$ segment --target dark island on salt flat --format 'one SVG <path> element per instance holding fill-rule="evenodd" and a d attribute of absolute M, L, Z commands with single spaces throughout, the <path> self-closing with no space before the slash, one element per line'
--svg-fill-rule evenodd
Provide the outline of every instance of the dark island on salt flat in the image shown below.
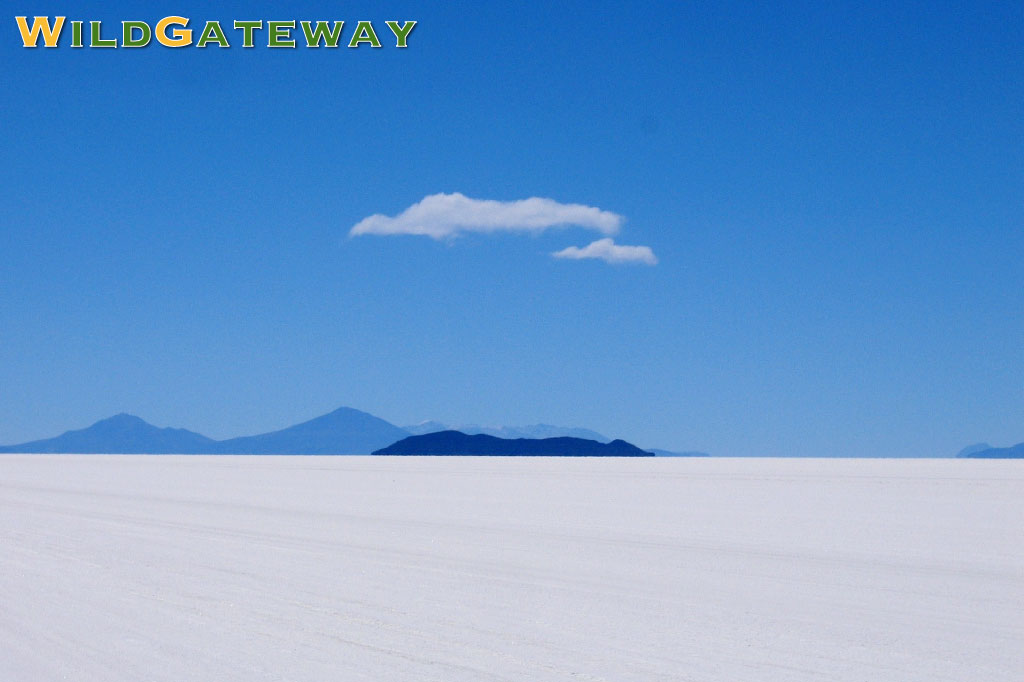
<path fill-rule="evenodd" d="M 404 438 L 384 448 L 374 451 L 373 455 L 483 456 L 549 456 L 580 457 L 654 457 L 653 453 L 645 451 L 623 440 L 614 440 L 608 443 L 572 437 L 560 437 L 537 439 L 522 438 L 506 439 L 483 434 L 470 435 L 457 431 L 450 430 Z"/>

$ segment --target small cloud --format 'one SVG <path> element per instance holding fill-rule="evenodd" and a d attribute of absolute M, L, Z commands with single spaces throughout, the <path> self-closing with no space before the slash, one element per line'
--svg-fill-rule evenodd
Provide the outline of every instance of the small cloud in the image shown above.
<path fill-rule="evenodd" d="M 623 221 L 622 216 L 594 207 L 578 204 L 563 204 L 551 199 L 535 197 L 516 201 L 504 201 L 471 199 L 460 193 L 445 194 L 441 193 L 428 196 L 393 217 L 377 214 L 363 219 L 350 229 L 350 236 L 369 234 L 384 235 L 407 234 L 428 236 L 435 239 L 451 238 L 467 232 L 488 233 L 501 231 L 540 232 L 553 227 L 576 226 L 595 230 L 604 234 L 616 234 Z"/>
<path fill-rule="evenodd" d="M 560 251 L 555 252 L 551 255 L 556 258 L 577 260 L 588 259 L 599 259 L 612 264 L 637 264 L 656 265 L 658 261 L 651 248 L 646 246 L 617 245 L 612 238 L 603 238 L 583 247 L 570 246 Z"/>

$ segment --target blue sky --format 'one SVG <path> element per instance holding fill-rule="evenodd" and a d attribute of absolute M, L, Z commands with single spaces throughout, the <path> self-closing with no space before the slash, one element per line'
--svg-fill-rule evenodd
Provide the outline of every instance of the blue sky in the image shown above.
<path fill-rule="evenodd" d="M 550 3 L 304 3 L 296 10 L 273 3 L 18 3 L 8 4 L 0 45 L 0 444 L 44 437 L 123 411 L 218 438 L 270 430 L 349 404 L 402 425 L 426 419 L 493 424 L 550 423 L 588 427 L 650 447 L 705 450 L 722 455 L 945 455 L 979 439 L 1002 445 L 1024 440 L 1024 87 L 1024 9 L 1016 3 Z M 357 20 L 418 20 L 407 49 L 35 49 L 22 49 L 14 15 L 59 14 L 108 23 L 180 14 L 193 19 L 345 19 L 347 36 Z M 393 217 L 430 194 L 451 193 L 506 202 L 535 196 L 598 208 L 624 217 L 615 243 L 649 246 L 658 265 L 555 259 L 551 253 L 603 237 L 586 227 L 457 236 L 348 235 L 353 226 L 374 213 Z"/>

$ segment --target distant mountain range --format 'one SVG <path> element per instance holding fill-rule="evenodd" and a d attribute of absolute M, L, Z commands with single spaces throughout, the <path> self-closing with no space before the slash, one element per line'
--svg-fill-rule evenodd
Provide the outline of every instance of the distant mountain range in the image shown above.
<path fill-rule="evenodd" d="M 525 438 L 507 439 L 484 434 L 467 434 L 457 431 L 449 430 L 427 434 L 411 436 L 372 453 L 374 455 L 416 455 L 493 456 L 565 456 L 588 457 L 654 457 L 653 453 L 644 451 L 622 440 L 614 440 L 609 443 L 602 443 L 595 440 L 567 437 L 558 437 L 537 439 Z"/>
<path fill-rule="evenodd" d="M 278 431 L 218 441 L 185 429 L 155 427 L 136 416 L 121 414 L 102 420 L 84 429 L 68 431 L 57 437 L 9 446 L 0 446 L 0 453 L 105 454 L 249 454 L 316 455 L 369 454 L 406 439 L 413 434 L 382 419 L 355 409 L 343 407 L 328 414 Z M 487 427 L 488 434 L 472 433 L 466 435 L 485 435 L 498 439 L 512 440 L 519 439 L 536 440 L 567 439 L 563 446 L 585 450 L 577 441 L 599 444 L 620 443 L 591 430 L 538 424 L 524 427 Z M 434 429 L 438 422 L 425 422 L 414 428 L 424 431 L 421 435 L 451 430 L 446 428 Z M 659 455 L 669 455 L 668 451 L 657 451 Z M 486 427 L 465 427 L 482 430 Z"/>
<path fill-rule="evenodd" d="M 410 443 L 428 454 L 455 454 L 454 448 L 464 448 L 507 451 L 511 454 L 545 454 L 551 442 L 563 449 L 562 454 L 587 454 L 596 445 L 620 444 L 626 446 L 618 456 L 707 457 L 708 453 L 691 451 L 680 452 L 654 448 L 641 449 L 620 440 L 613 441 L 600 433 L 589 429 L 538 424 L 522 426 L 491 426 L 467 425 L 455 427 L 436 421 L 428 421 L 402 428 L 360 410 L 342 407 L 325 415 L 273 432 L 221 440 L 216 440 L 186 429 L 156 427 L 133 415 L 121 414 L 101 420 L 86 428 L 68 431 L 56 437 L 0 447 L 0 453 L 103 454 L 200 454 L 365 455 L 386 450 L 391 446 L 406 448 L 411 437 L 456 432 L 461 436 L 486 436 L 499 441 L 534 441 L 518 446 L 481 440 L 464 440 L 452 435 Z M 974 459 L 1001 459 L 1024 458 L 1024 443 L 1002 448 L 993 447 L 987 443 L 977 443 L 961 450 L 955 457 Z M 445 442 L 449 452 L 436 451 L 439 443 Z M 641 454 L 628 455 L 628 447 Z M 518 452 L 517 447 L 531 452 Z"/>
<path fill-rule="evenodd" d="M 0 447 L 0 453 L 101 454 L 143 454 L 362 455 L 406 448 L 411 444 L 426 454 L 495 454 L 500 451 L 510 454 L 557 454 L 598 456 L 610 450 L 594 450 L 592 446 L 617 444 L 618 456 L 709 457 L 703 452 L 640 448 L 589 429 L 538 424 L 522 426 L 490 426 L 469 425 L 454 427 L 434 420 L 402 428 L 360 410 L 342 407 L 327 414 L 277 431 L 223 440 L 216 440 L 186 429 L 156 427 L 133 415 L 121 414 L 101 420 L 86 428 L 68 431 L 56 437 Z M 961 450 L 955 457 L 969 459 L 1003 459 L 1024 458 L 1024 443 L 1001 448 L 978 442 Z M 418 441 L 410 438 L 440 433 L 450 435 Z M 499 441 L 531 441 L 513 446 Z M 475 436 L 485 436 L 493 440 L 464 440 Z M 560 453 L 548 452 L 551 446 L 562 448 Z M 465 447 L 483 452 L 474 453 L 464 452 Z"/>
<path fill-rule="evenodd" d="M 55 438 L 2 447 L 0 451 L 9 453 L 172 454 L 366 454 L 408 436 L 407 432 L 370 414 L 350 408 L 343 407 L 325 415 L 275 432 L 218 441 L 184 429 L 158 428 L 135 416 L 121 414 L 100 421 L 85 429 L 69 431 Z"/>
<path fill-rule="evenodd" d="M 1010 447 L 1000 448 L 994 448 L 985 444 L 980 444 L 976 446 L 971 446 L 961 451 L 956 457 L 960 458 L 983 459 L 1009 459 L 1024 458 L 1024 442 Z"/>

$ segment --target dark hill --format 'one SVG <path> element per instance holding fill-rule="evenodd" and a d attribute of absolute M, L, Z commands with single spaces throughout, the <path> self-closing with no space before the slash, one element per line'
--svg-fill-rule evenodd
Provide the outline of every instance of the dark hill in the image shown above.
<path fill-rule="evenodd" d="M 652 453 L 646 452 L 622 440 L 615 440 L 609 443 L 570 437 L 535 439 L 505 439 L 481 434 L 469 435 L 456 431 L 443 431 L 417 436 L 411 436 L 372 453 L 376 455 L 514 456 L 570 456 L 593 457 L 652 457 Z"/>
<path fill-rule="evenodd" d="M 147 454 L 192 454 L 209 452 L 215 441 L 197 433 L 182 429 L 156 427 L 135 416 L 124 414 L 119 414 L 100 421 L 87 428 L 68 431 L 54 438 L 29 442 L 17 445 L 0 447 L 0 452 L 16 453 Z"/>
<path fill-rule="evenodd" d="M 1010 447 L 1002 448 L 991 448 L 983 450 L 970 452 L 958 456 L 962 458 L 987 459 L 1009 459 L 1024 458 L 1024 442 Z"/>

